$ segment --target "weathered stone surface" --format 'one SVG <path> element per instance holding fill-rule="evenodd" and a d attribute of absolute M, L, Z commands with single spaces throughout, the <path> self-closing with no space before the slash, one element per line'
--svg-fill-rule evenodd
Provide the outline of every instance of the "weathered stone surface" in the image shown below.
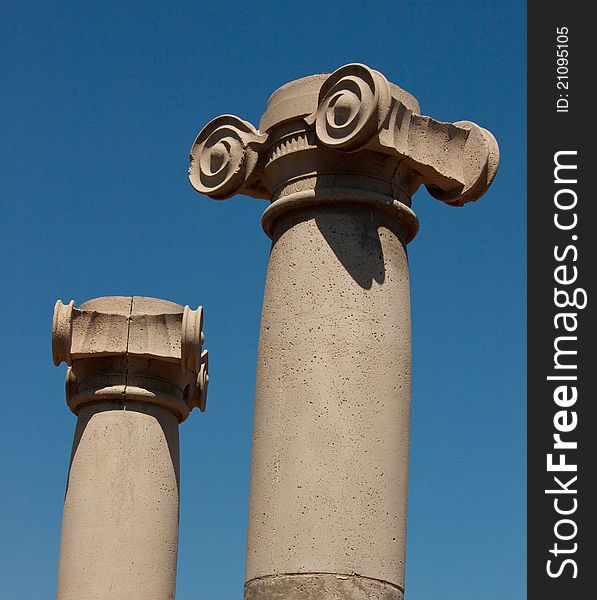
<path fill-rule="evenodd" d="M 204 409 L 208 379 L 206 350 L 202 352 L 202 310 L 193 311 L 174 303 L 158 299 L 127 296 L 95 299 L 80 305 L 56 303 L 53 324 L 53 353 L 55 365 L 67 361 L 66 393 L 68 405 L 78 417 L 73 446 L 64 506 L 57 600 L 161 600 L 174 599 L 178 537 L 179 489 L 179 424 L 194 406 Z"/>
<path fill-rule="evenodd" d="M 400 600 L 404 598 L 403 590 L 389 584 L 353 574 L 341 574 L 315 573 L 266 577 L 250 581 L 245 584 L 245 600 Z"/>
<path fill-rule="evenodd" d="M 215 118 L 200 132 L 190 151 L 189 179 L 196 190 L 219 200 L 239 193 L 271 201 L 262 216 L 263 229 L 272 239 L 261 326 L 256 386 L 245 592 L 246 600 L 401 599 L 404 585 L 411 365 L 408 266 L 406 246 L 418 231 L 418 220 L 411 207 L 413 194 L 424 184 L 432 196 L 455 207 L 478 199 L 486 192 L 497 172 L 499 149 L 491 133 L 468 120 L 448 124 L 420 114 L 418 101 L 378 72 L 360 64 L 350 64 L 330 74 L 310 76 L 284 85 L 271 96 L 258 128 L 232 115 Z"/>
<path fill-rule="evenodd" d="M 90 300 L 77 309 L 72 301 L 66 306 L 59 300 L 55 307 L 53 325 L 53 351 L 54 363 L 66 362 L 69 366 L 67 373 L 67 402 L 76 415 L 84 403 L 107 400 L 138 400 L 160 405 L 175 413 L 179 420 L 184 420 L 195 405 L 204 411 L 207 388 L 207 351 L 202 351 L 202 307 L 195 310 L 168 301 L 135 296 L 137 297 L 109 297 Z"/>
<path fill-rule="evenodd" d="M 332 206 L 301 210 L 278 220 L 271 252 L 266 283 L 257 369 L 246 572 L 247 579 L 273 574 L 313 572 L 358 573 L 402 586 L 405 548 L 411 367 L 410 360 L 410 320 L 408 273 L 403 231 L 394 220 L 365 208 L 348 209 Z"/>
<path fill-rule="evenodd" d="M 178 540 L 179 491 L 179 437 L 177 417 L 168 409 L 150 403 L 134 401 L 124 403 L 107 401 L 84 404 L 79 411 L 64 503 L 58 575 L 57 600 L 161 600 L 174 598 Z"/>
<path fill-rule="evenodd" d="M 200 192 L 221 200 L 238 193 L 277 201 L 280 186 L 303 179 L 303 191 L 311 198 L 321 196 L 314 189 L 335 189 L 335 196 L 341 196 L 338 187 L 366 189 L 409 206 L 412 195 L 422 183 L 434 197 L 455 207 L 476 200 L 487 190 L 497 171 L 499 152 L 495 139 L 489 131 L 469 121 L 446 123 L 419 114 L 419 105 L 411 95 L 387 81 L 381 73 L 359 64 L 350 64 L 329 75 L 314 75 L 287 84 L 272 94 L 258 130 L 249 123 L 231 115 L 217 117 L 201 131 L 191 149 L 189 175 L 191 183 Z M 350 180 L 358 180 L 359 176 L 369 178 L 369 185 L 351 185 Z M 344 175 L 345 185 L 339 185 L 331 175 Z M 387 191 L 375 189 L 376 181 L 386 185 Z M 266 231 L 271 237 L 271 228 L 266 224 Z M 327 183 L 319 179 L 327 175 Z"/>

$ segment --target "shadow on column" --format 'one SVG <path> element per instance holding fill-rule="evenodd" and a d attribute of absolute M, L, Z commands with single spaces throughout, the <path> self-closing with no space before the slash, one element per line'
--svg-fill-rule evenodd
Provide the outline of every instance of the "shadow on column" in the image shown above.
<path fill-rule="evenodd" d="M 114 401 L 91 403 L 80 408 L 77 420 L 69 463 L 65 493 L 65 497 L 67 496 L 72 466 L 78 449 L 86 429 L 93 417 L 103 412 L 124 411 L 135 412 L 152 416 L 158 423 L 162 431 L 163 437 L 167 444 L 172 466 L 176 477 L 177 486 L 180 494 L 180 461 L 179 438 L 178 421 L 167 409 L 154 405 L 142 402 L 119 402 Z"/>
<path fill-rule="evenodd" d="M 320 207 L 315 214 L 315 220 L 317 227 L 342 265 L 355 282 L 363 289 L 371 289 L 374 281 L 382 285 L 385 280 L 385 268 L 383 251 L 378 230 L 383 221 L 378 214 L 368 209 L 355 207 L 349 209 L 337 207 L 323 208 Z"/>

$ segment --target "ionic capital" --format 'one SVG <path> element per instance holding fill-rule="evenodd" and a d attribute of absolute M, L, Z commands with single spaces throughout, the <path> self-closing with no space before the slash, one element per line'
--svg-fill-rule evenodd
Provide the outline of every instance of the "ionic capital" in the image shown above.
<path fill-rule="evenodd" d="M 195 310 L 168 301 L 151 298 L 126 296 L 100 298 L 88 301 L 77 308 L 72 300 L 66 305 L 59 300 L 55 304 L 52 331 L 52 349 L 54 364 L 67 363 L 66 386 L 67 404 L 76 415 L 83 404 L 101 401 L 140 401 L 162 406 L 173 412 L 182 422 L 194 406 L 204 412 L 208 382 L 208 365 L 207 350 L 202 349 L 204 338 L 202 330 L 203 314 L 202 306 Z"/>
<path fill-rule="evenodd" d="M 408 241 L 416 234 L 417 220 L 410 207 L 412 195 L 422 183 L 432 196 L 452 206 L 460 206 L 480 198 L 487 190 L 496 174 L 499 158 L 498 144 L 490 132 L 469 121 L 446 123 L 421 115 L 418 103 L 413 96 L 387 80 L 382 74 L 361 64 L 349 64 L 330 74 L 316 75 L 290 82 L 278 89 L 270 98 L 258 129 L 236 117 L 228 115 L 214 119 L 200 132 L 190 151 L 189 179 L 196 190 L 216 199 L 224 199 L 239 193 L 272 201 L 264 215 L 263 226 L 270 236 L 277 216 L 294 208 L 325 203 L 357 203 L 368 204 L 396 216 L 405 226 Z"/>

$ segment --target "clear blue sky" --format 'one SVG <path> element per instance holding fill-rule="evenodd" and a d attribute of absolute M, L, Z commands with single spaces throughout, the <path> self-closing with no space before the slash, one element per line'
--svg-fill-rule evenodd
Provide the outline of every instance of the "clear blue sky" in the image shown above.
<path fill-rule="evenodd" d="M 411 600 L 519 600 L 525 598 L 525 448 L 526 156 L 525 3 L 518 0 L 487 1 L 335 2 L 10 2 L 2 0 L 0 45 L 1 77 L 2 317 L 0 455 L 2 463 L 0 510 L 0 577 L 3 598 L 50 599 L 55 593 L 62 504 L 75 419 L 64 401 L 64 369 L 52 366 L 50 346 L 52 306 L 57 298 L 77 301 L 110 294 L 148 295 L 205 307 L 211 383 L 206 414 L 194 413 L 181 427 L 182 498 L 177 600 L 240 600 L 242 595 L 254 380 L 259 324 L 269 244 L 259 225 L 264 202 L 242 197 L 219 203 L 197 195 L 187 182 L 188 150 L 200 128 L 217 114 L 232 113 L 257 123 L 270 93 L 289 80 L 359 61 L 370 65 L 419 98 L 423 112 L 443 121 L 472 120 L 494 131 L 502 149 L 501 167 L 492 189 L 480 202 L 458 209 L 443 206 L 421 190 L 413 201 L 422 229 L 410 247 L 414 367 L 406 593 Z"/>

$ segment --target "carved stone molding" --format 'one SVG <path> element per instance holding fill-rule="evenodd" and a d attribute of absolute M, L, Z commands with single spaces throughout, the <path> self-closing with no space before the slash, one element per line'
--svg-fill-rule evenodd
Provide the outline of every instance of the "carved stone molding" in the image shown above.
<path fill-rule="evenodd" d="M 54 308 L 52 347 L 54 363 L 66 362 L 68 366 L 66 377 L 66 396 L 69 407 L 76 415 L 82 406 L 90 402 L 107 401 L 139 401 L 160 405 L 175 413 L 181 422 L 195 406 L 204 412 L 209 377 L 207 350 L 201 349 L 205 338 L 202 331 L 203 309 L 193 310 L 168 301 L 149 298 L 128 296 L 99 298 L 86 302 L 78 309 L 72 301 L 65 305 L 59 299 Z"/>
<path fill-rule="evenodd" d="M 453 206 L 460 206 L 480 198 L 493 182 L 499 162 L 499 150 L 496 140 L 489 131 L 469 121 L 446 123 L 421 115 L 418 103 L 409 93 L 391 83 L 380 73 L 362 64 L 349 64 L 328 75 L 315 75 L 291 82 L 278 89 L 270 98 L 258 130 L 246 121 L 227 115 L 214 119 L 202 129 L 191 149 L 189 175 L 191 183 L 196 190 L 219 200 L 239 193 L 269 200 L 273 203 L 264 214 L 263 225 L 267 234 L 272 236 L 275 219 L 288 210 L 309 205 L 347 203 L 368 204 L 376 210 L 392 213 L 405 226 L 407 242 L 417 233 L 417 220 L 410 207 L 412 194 L 423 184 L 433 197 Z"/>

